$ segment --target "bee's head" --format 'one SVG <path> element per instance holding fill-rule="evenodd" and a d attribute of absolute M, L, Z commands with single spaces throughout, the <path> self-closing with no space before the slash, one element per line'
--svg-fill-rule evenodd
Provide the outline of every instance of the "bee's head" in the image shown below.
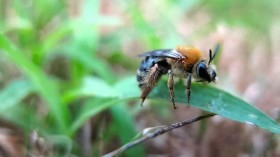
<path fill-rule="evenodd" d="M 219 45 L 217 45 L 217 48 L 216 46 L 215 51 L 213 55 L 212 54 L 211 48 L 209 51 L 209 60 L 207 64 L 205 60 L 201 60 L 197 65 L 196 68 L 196 72 L 197 76 L 206 81 L 210 82 L 214 82 L 217 75 L 215 70 L 210 65 L 210 64 L 213 60 L 215 56 L 218 51 L 219 47 Z"/>
<path fill-rule="evenodd" d="M 206 81 L 210 82 L 214 82 L 216 77 L 216 73 L 214 69 L 212 67 L 208 66 L 204 60 L 203 60 L 199 62 L 196 68 L 196 73 L 198 77 Z"/>

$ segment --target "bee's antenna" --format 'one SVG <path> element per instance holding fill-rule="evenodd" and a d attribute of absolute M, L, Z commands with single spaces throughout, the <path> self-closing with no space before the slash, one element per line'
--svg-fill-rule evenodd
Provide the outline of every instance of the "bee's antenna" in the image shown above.
<path fill-rule="evenodd" d="M 217 44 L 214 51 L 214 53 L 212 56 L 212 51 L 210 48 L 209 53 L 209 59 L 208 64 L 209 66 L 211 62 L 212 62 L 220 48 L 220 44 Z"/>
<path fill-rule="evenodd" d="M 210 63 L 211 63 L 213 58 L 212 57 L 212 51 L 213 50 L 209 49 L 209 58 L 208 65 L 210 65 Z"/>

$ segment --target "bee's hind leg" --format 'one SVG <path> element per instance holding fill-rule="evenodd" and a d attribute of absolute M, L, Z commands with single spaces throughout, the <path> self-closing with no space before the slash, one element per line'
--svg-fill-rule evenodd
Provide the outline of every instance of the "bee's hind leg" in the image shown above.
<path fill-rule="evenodd" d="M 172 70 L 168 70 L 168 77 L 169 75 L 168 79 L 168 83 L 167 84 L 169 89 L 170 101 L 173 105 L 174 109 L 176 109 L 175 103 L 174 100 L 174 82 Z"/>
<path fill-rule="evenodd" d="M 154 87 L 159 79 L 161 77 L 162 73 L 159 66 L 157 65 L 159 64 L 155 64 L 149 71 L 147 75 L 144 79 L 143 81 L 143 85 L 141 87 L 142 91 L 141 98 L 142 99 L 141 106 L 143 106 L 143 104 L 147 96 Z"/>

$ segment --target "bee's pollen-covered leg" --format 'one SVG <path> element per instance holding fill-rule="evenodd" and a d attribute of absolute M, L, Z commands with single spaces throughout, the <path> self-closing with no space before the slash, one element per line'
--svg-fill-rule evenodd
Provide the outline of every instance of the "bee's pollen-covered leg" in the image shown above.
<path fill-rule="evenodd" d="M 173 74 L 171 70 L 168 71 L 168 77 L 169 75 L 168 80 L 168 85 L 167 83 L 168 86 L 170 98 L 170 102 L 171 102 L 175 110 L 176 108 L 174 100 L 174 83 Z"/>
<path fill-rule="evenodd" d="M 141 107 L 143 107 L 143 104 L 146 98 L 147 97 L 141 97 L 142 101 L 141 102 Z"/>
<path fill-rule="evenodd" d="M 142 91 L 141 97 L 142 99 L 141 106 L 143 106 L 143 104 L 147 96 L 153 88 L 159 79 L 161 75 L 158 65 L 159 64 L 155 64 L 149 71 L 149 72 L 145 78 L 143 86 L 141 87 Z"/>
<path fill-rule="evenodd" d="M 187 101 L 188 105 L 189 105 L 191 93 L 191 81 L 192 77 L 190 73 L 187 73 L 186 82 L 186 89 Z"/>

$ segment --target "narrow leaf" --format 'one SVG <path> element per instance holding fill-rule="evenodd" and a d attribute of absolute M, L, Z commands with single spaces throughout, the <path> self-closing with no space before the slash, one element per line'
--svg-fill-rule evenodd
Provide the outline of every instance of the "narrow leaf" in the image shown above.
<path fill-rule="evenodd" d="M 29 81 L 21 79 L 20 80 L 16 80 L 12 81 L 4 88 L 0 91 L 0 103 L 1 101 L 0 108 L 0 112 L 4 112 L 7 109 L 16 105 L 20 103 L 22 99 L 23 99 L 29 94 L 34 91 L 34 89 L 32 85 Z"/>
<path fill-rule="evenodd" d="M 69 132 L 68 131 L 69 124 L 70 120 L 70 115 L 69 111 L 63 103 L 62 105 L 62 101 L 60 96 L 59 91 L 55 83 L 46 76 L 44 72 L 27 58 L 28 57 L 24 55 L 24 52 L 22 52 L 9 40 L 2 34 L 0 32 L 0 50 L 4 52 L 8 58 L 16 64 L 21 71 L 29 77 L 34 87 L 39 93 L 47 102 L 48 106 L 55 118 L 59 129 L 65 133 Z"/>
<path fill-rule="evenodd" d="M 75 133 L 87 120 L 104 110 L 111 106 L 116 104 L 118 102 L 116 99 L 108 98 L 93 98 L 88 100 L 80 107 L 82 107 L 77 117 L 73 123 L 71 129 L 70 128 L 70 133 L 71 135 Z"/>
<path fill-rule="evenodd" d="M 192 83 L 191 93 L 192 92 L 190 104 L 191 106 L 199 108 L 206 111 L 215 113 L 219 115 L 235 121 L 244 122 L 256 125 L 261 128 L 268 130 L 274 133 L 280 133 L 280 125 L 276 121 L 272 120 L 269 116 L 242 100 L 220 89 L 210 86 L 199 83 Z M 157 86 L 150 95 L 150 98 L 155 99 L 164 99 L 168 101 L 169 99 L 168 89 L 165 81 L 160 81 Z M 185 87 L 182 82 L 178 82 L 175 86 L 174 90 L 175 92 L 175 101 L 178 103 L 182 103 L 186 104 L 187 100 L 185 93 Z"/>
<path fill-rule="evenodd" d="M 120 141 L 122 144 L 126 144 L 128 142 L 137 134 L 135 128 L 135 124 L 133 116 L 130 114 L 129 110 L 125 104 L 123 103 L 119 103 L 115 105 L 111 108 L 111 111 L 114 125 L 116 126 L 116 134 L 120 140 Z M 136 148 L 132 151 L 127 151 L 126 154 L 128 156 L 146 156 L 144 151 L 143 147 L 134 147 Z"/>

